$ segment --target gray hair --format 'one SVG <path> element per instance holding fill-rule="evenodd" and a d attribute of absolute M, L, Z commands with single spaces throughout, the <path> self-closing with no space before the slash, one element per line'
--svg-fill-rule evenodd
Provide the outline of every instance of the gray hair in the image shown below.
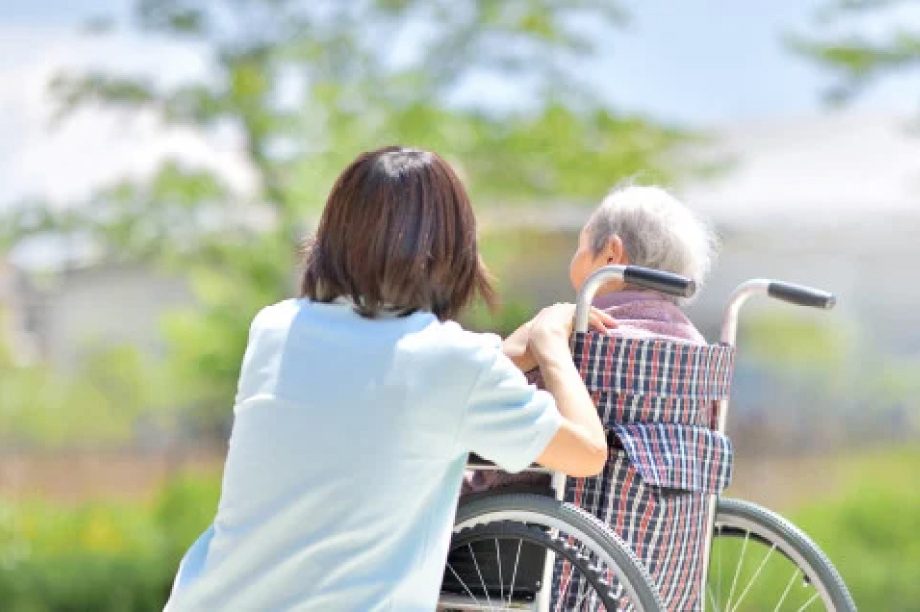
<path fill-rule="evenodd" d="M 595 256 L 600 254 L 614 235 L 621 239 L 630 264 L 671 272 L 694 279 L 700 288 L 705 281 L 716 255 L 718 240 L 708 224 L 668 192 L 660 187 L 631 185 L 611 191 L 588 221 L 587 229 L 591 247 Z"/>

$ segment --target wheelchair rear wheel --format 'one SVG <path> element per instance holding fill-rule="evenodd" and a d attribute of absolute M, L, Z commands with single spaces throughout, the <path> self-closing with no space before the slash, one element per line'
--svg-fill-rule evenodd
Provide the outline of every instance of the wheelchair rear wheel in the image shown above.
<path fill-rule="evenodd" d="M 495 494 L 464 503 L 458 509 L 438 610 L 564 610 L 568 611 L 631 610 L 638 612 L 657 612 L 665 608 L 648 573 L 625 543 L 593 517 L 573 506 L 543 495 L 517 494 Z M 551 575 L 546 568 L 555 568 Z"/>
<path fill-rule="evenodd" d="M 707 584 L 707 608 L 718 612 L 734 610 L 826 610 L 830 612 L 856 612 L 856 607 L 838 572 L 816 544 L 797 528 L 782 517 L 753 503 L 734 499 L 720 499 L 717 506 Z"/>

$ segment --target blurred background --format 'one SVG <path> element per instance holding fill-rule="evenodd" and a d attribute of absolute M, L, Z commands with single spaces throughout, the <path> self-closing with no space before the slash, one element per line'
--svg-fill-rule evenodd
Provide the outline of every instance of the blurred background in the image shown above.
<path fill-rule="evenodd" d="M 360 151 L 395 142 L 437 149 L 461 170 L 478 210 L 485 258 L 498 277 L 504 305 L 494 314 L 477 308 L 464 321 L 474 328 L 507 333 L 544 304 L 573 299 L 566 272 L 583 221 L 611 187 L 625 180 L 664 184 L 712 222 L 723 240 L 721 260 L 689 314 L 714 341 L 732 288 L 749 277 L 772 277 L 829 289 L 840 296 L 836 310 L 818 313 L 763 299 L 743 311 L 730 426 L 738 457 L 730 495 L 753 499 L 789 516 L 815 538 L 836 564 L 863 610 L 920 610 L 920 276 L 920 2 L 901 0 L 688 0 L 47 0 L 0 5 L 0 609 L 14 612 L 161 610 L 180 556 L 213 517 L 236 380 L 251 317 L 259 308 L 295 293 L 299 243 L 311 232 L 334 176 Z"/>

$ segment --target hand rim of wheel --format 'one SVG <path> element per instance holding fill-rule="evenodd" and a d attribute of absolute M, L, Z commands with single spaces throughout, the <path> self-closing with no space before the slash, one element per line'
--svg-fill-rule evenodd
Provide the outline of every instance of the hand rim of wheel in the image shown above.
<path fill-rule="evenodd" d="M 456 548 L 453 543 L 458 541 L 457 548 L 474 543 L 480 539 L 519 539 L 525 542 L 544 545 L 551 549 L 555 554 L 563 556 L 566 560 L 579 568 L 600 599 L 606 610 L 613 610 L 617 608 L 615 596 L 596 567 L 592 567 L 589 559 L 580 560 L 578 551 L 566 542 L 566 538 L 552 535 L 537 527 L 514 521 L 499 521 L 480 524 L 455 532 L 456 540 L 452 540 L 452 548 Z M 493 610 L 492 606 L 484 608 L 477 604 L 476 610 Z M 551 588 L 553 585 L 543 585 L 543 588 Z M 602 590 L 606 587 L 608 589 L 606 593 Z"/>
<path fill-rule="evenodd" d="M 460 506 L 457 515 L 458 519 L 453 528 L 454 533 L 482 524 L 503 521 L 539 524 L 576 537 L 584 543 L 592 546 L 593 552 L 597 553 L 608 566 L 617 569 L 620 582 L 637 612 L 658 612 L 665 607 L 651 577 L 630 548 L 614 533 L 594 516 L 575 506 L 546 496 L 522 493 L 507 493 L 481 498 Z M 598 531 L 598 535 L 592 534 L 571 522 L 549 513 L 553 511 L 568 514 L 574 521 L 581 521 Z M 631 570 L 636 572 L 647 586 L 644 599 L 628 574 Z M 614 547 L 624 557 L 623 561 L 616 559 L 606 547 Z M 495 506 L 478 513 L 469 511 L 485 505 Z M 630 569 L 624 569 L 624 560 L 629 564 Z"/>

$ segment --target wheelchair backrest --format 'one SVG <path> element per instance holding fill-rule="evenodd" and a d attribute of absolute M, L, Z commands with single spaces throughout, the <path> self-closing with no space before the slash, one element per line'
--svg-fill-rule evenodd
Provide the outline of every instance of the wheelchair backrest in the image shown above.
<path fill-rule="evenodd" d="M 715 430 L 721 401 L 728 398 L 735 352 L 729 345 L 697 345 L 669 340 L 624 338 L 588 332 L 575 334 L 573 358 L 605 426 L 646 482 L 660 487 L 705 493 L 717 493 L 726 487 L 731 478 L 732 448 L 727 436 Z"/>
<path fill-rule="evenodd" d="M 700 345 L 676 341 L 644 338 L 638 339 L 589 333 L 575 333 L 573 359 L 605 421 L 620 423 L 635 422 L 673 423 L 716 428 L 718 402 L 729 397 L 735 352 L 733 347 L 724 344 Z"/>

